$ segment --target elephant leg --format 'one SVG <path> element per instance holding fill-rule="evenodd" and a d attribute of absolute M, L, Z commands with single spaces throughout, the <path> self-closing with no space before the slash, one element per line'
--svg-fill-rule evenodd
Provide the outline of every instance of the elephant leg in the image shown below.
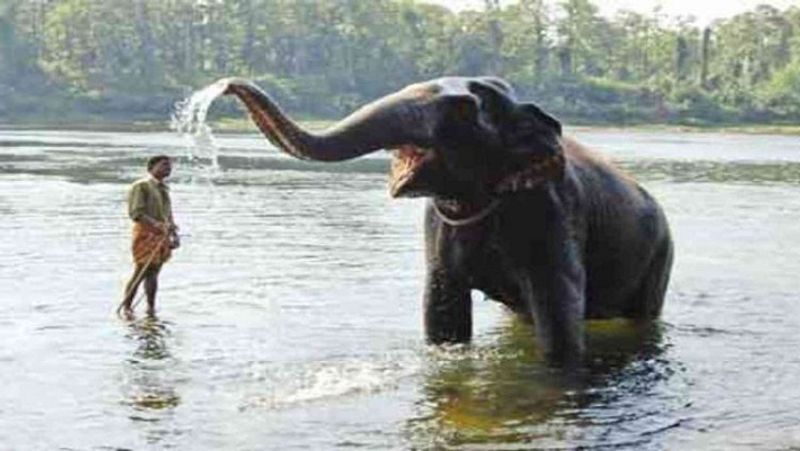
<path fill-rule="evenodd" d="M 426 210 L 425 225 L 425 243 L 427 272 L 423 304 L 425 333 L 428 342 L 436 344 L 445 343 L 465 343 L 471 339 L 472 327 L 472 303 L 468 278 L 467 264 L 470 247 L 468 243 L 460 240 L 455 230 L 448 228 L 440 223 L 430 204 Z"/>
<path fill-rule="evenodd" d="M 541 232 L 540 248 L 531 256 L 530 266 L 521 269 L 517 276 L 523 301 L 528 308 L 533 318 L 537 337 L 544 355 L 550 362 L 567 366 L 581 362 L 585 346 L 584 327 L 585 313 L 586 273 L 581 252 L 581 247 L 570 232 L 569 222 L 559 208 L 553 208 L 545 225 L 540 228 Z"/>
<path fill-rule="evenodd" d="M 449 343 L 465 343 L 470 341 L 472 330 L 472 302 L 469 288 L 466 284 L 459 282 L 458 278 L 448 274 L 443 270 L 431 270 L 427 276 L 424 299 L 424 321 L 426 337 L 429 342 L 434 344 Z"/>
<path fill-rule="evenodd" d="M 546 275 L 538 272 L 534 275 L 522 276 L 520 281 L 522 295 L 530 310 L 539 344 L 543 354 L 548 361 L 569 366 L 574 363 L 579 363 L 583 355 L 585 346 L 584 331 L 584 288 L 583 277 L 571 278 L 564 274 L 554 274 Z"/>
<path fill-rule="evenodd" d="M 657 318 L 660 314 L 663 306 L 665 295 L 670 277 L 673 258 L 673 245 L 670 239 L 666 239 L 661 245 L 655 255 L 639 288 L 631 301 L 632 309 L 627 315 L 632 318 L 645 320 Z"/>

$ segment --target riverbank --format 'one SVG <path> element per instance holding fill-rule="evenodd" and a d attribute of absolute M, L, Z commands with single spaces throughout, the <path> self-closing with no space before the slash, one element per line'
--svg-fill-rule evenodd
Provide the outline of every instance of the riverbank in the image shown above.
<path fill-rule="evenodd" d="M 690 133 L 727 133 L 757 135 L 779 135 L 800 136 L 800 125 L 782 124 L 724 124 L 702 125 L 662 124 L 611 124 L 571 123 L 567 119 L 565 129 L 569 132 L 578 132 L 588 130 L 651 131 Z M 17 122 L 0 120 L 0 131 L 4 129 L 31 130 L 37 129 L 64 130 L 135 132 L 157 132 L 170 130 L 170 120 L 159 121 L 145 120 L 110 120 L 102 118 L 88 118 L 78 121 L 70 119 L 62 120 L 48 120 L 31 122 L 25 121 Z M 210 121 L 209 123 L 215 133 L 243 133 L 256 132 L 257 128 L 247 117 L 241 118 L 226 118 Z M 330 120 L 309 118 L 300 120 L 301 124 L 311 130 L 321 130 L 335 122 Z"/>
<path fill-rule="evenodd" d="M 800 125 L 770 124 L 726 124 L 702 126 L 693 126 L 674 124 L 656 124 L 618 125 L 586 125 L 566 126 L 567 130 L 577 131 L 586 130 L 602 130 L 639 131 L 655 131 L 695 133 L 725 133 L 729 134 L 766 135 L 777 135 L 800 136 Z"/>

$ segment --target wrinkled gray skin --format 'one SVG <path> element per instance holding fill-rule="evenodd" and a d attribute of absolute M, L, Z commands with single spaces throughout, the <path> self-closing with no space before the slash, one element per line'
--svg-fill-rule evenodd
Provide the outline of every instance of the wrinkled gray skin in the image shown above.
<path fill-rule="evenodd" d="M 314 135 L 295 125 L 262 90 L 245 80 L 225 79 L 228 94 L 237 96 L 247 107 L 256 124 L 276 147 L 298 158 L 325 161 L 347 160 L 382 149 L 395 149 L 389 190 L 394 197 L 429 196 L 425 220 L 427 276 L 424 298 L 424 320 L 426 336 L 431 343 L 469 342 L 472 326 L 470 289 L 477 289 L 532 322 L 543 352 L 555 364 L 579 363 L 584 350 L 584 320 L 621 317 L 647 321 L 660 315 L 672 263 L 672 243 L 666 217 L 656 201 L 636 182 L 571 139 L 562 136 L 560 123 L 531 103 L 518 101 L 510 87 L 500 79 L 453 77 L 415 84 L 363 107 L 326 131 Z"/>

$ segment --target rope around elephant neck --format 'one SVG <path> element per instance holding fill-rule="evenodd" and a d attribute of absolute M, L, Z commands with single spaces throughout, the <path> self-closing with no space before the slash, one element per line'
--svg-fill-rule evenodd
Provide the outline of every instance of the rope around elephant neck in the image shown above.
<path fill-rule="evenodd" d="M 449 217 L 443 212 L 441 210 L 435 201 L 432 202 L 435 213 L 445 224 L 456 227 L 461 227 L 477 223 L 489 216 L 500 204 L 500 199 L 495 198 L 485 207 L 474 215 L 461 219 L 454 219 Z"/>
<path fill-rule="evenodd" d="M 495 195 L 500 195 L 517 192 L 521 190 L 532 190 L 551 180 L 561 177 L 565 164 L 565 156 L 559 153 L 553 156 L 534 161 L 529 166 L 502 179 L 495 188 Z M 490 203 L 474 215 L 461 219 L 455 219 L 447 216 L 433 200 L 433 208 L 438 217 L 445 223 L 451 226 L 458 227 L 467 226 L 481 221 L 491 214 L 500 205 L 500 199 L 494 197 Z"/>

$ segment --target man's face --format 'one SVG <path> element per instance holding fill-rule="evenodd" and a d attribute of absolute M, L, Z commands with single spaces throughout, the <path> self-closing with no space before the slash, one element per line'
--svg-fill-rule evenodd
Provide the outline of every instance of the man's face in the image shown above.
<path fill-rule="evenodd" d="M 150 172 L 156 178 L 160 180 L 168 177 L 171 173 L 172 167 L 171 160 L 166 159 L 160 161 L 154 165 Z"/>

